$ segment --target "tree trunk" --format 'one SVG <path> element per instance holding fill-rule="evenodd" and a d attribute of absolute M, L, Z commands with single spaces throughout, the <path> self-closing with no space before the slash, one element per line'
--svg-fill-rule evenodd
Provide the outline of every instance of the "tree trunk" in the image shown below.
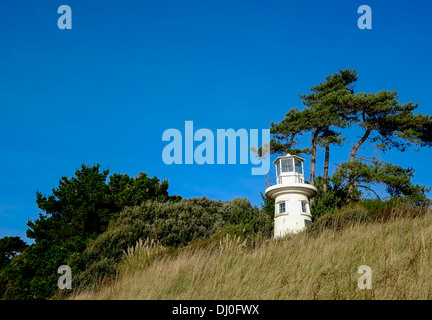
<path fill-rule="evenodd" d="M 374 128 L 368 127 L 365 133 L 361 139 L 356 143 L 351 151 L 350 156 L 349 163 L 353 163 L 355 161 L 355 157 L 358 150 L 362 144 L 366 141 L 373 129 Z M 349 169 L 348 176 L 349 177 L 347 195 L 347 202 L 350 202 L 352 199 L 352 194 L 354 191 L 354 186 L 355 182 L 352 174 L 351 173 L 351 169 Z"/>
<path fill-rule="evenodd" d="M 329 162 L 329 148 L 330 142 L 329 144 L 328 138 L 325 143 L 325 160 L 324 164 L 323 181 L 323 187 L 324 193 L 326 193 L 328 188 L 328 180 Z"/>
<path fill-rule="evenodd" d="M 312 141 L 311 164 L 310 184 L 313 185 L 314 185 L 315 176 L 316 164 L 316 158 L 317 144 L 317 140 L 319 132 L 320 131 L 316 130 L 313 136 Z"/>

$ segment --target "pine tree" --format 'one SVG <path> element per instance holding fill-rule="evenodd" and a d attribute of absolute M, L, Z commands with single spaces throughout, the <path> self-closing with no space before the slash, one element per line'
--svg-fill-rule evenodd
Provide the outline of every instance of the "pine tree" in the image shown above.
<path fill-rule="evenodd" d="M 318 143 L 321 135 L 330 137 L 330 133 L 335 132 L 330 130 L 333 127 L 344 128 L 348 126 L 351 120 L 351 116 L 346 111 L 344 107 L 341 103 L 345 96 L 353 93 L 353 84 L 358 78 L 356 70 L 350 69 L 345 69 L 326 77 L 326 81 L 311 88 L 312 93 L 298 96 L 303 100 L 303 104 L 307 106 L 305 110 L 307 119 L 307 130 L 311 132 L 311 172 L 310 183 L 314 185 L 316 165 L 316 156 Z M 329 157 L 329 149 L 325 149 L 327 152 Z M 340 136 L 333 133 L 332 136 Z"/>
<path fill-rule="evenodd" d="M 345 96 L 353 93 L 353 84 L 358 78 L 355 70 L 349 69 L 345 69 L 326 77 L 326 81 L 311 88 L 311 93 L 299 96 L 306 108 L 300 111 L 296 108 L 290 110 L 282 121 L 276 124 L 271 123 L 271 132 L 273 135 L 271 142 L 271 153 L 280 153 L 289 152 L 293 154 L 303 153 L 307 153 L 311 154 L 311 167 L 310 182 L 313 186 L 315 179 L 317 149 L 320 142 L 326 146 L 326 164 L 325 166 L 328 170 L 329 152 L 330 144 L 334 143 L 338 144 L 342 143 L 343 139 L 333 128 L 344 128 L 348 126 L 351 120 L 350 115 L 346 113 L 344 107 L 341 103 Z M 298 144 L 297 138 L 305 133 L 309 133 L 311 137 L 311 148 L 296 149 L 292 148 Z"/>
<path fill-rule="evenodd" d="M 343 96 L 343 104 L 351 116 L 353 122 L 357 124 L 363 131 L 361 138 L 355 143 L 350 153 L 348 169 L 348 201 L 352 200 L 352 196 L 356 182 L 356 167 L 355 162 L 360 158 L 357 153 L 360 147 L 368 140 L 376 145 L 377 148 L 384 151 L 394 148 L 402 152 L 412 145 L 419 147 L 424 146 L 430 146 L 432 142 L 431 135 L 432 119 L 429 115 L 425 116 L 421 114 L 415 115 L 412 113 L 419 105 L 411 102 L 403 104 L 399 104 L 397 91 L 386 91 L 382 90 L 375 93 L 360 93 Z"/>

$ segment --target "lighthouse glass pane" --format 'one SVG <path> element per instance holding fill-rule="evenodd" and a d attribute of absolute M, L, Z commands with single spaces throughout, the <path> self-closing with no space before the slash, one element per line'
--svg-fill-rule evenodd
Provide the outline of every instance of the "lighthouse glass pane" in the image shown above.
<path fill-rule="evenodd" d="M 286 210 L 285 203 L 280 203 L 279 206 L 279 213 L 285 213 Z"/>
<path fill-rule="evenodd" d="M 298 173 L 302 173 L 300 174 L 304 173 L 302 171 L 302 161 L 301 161 L 297 159 L 295 159 L 295 171 Z"/>
<path fill-rule="evenodd" d="M 278 161 L 277 164 L 277 174 L 279 177 L 280 173 L 280 161 Z"/>
<path fill-rule="evenodd" d="M 302 211 L 303 213 L 307 213 L 307 203 L 306 201 L 302 201 L 301 203 L 302 207 Z"/>
<path fill-rule="evenodd" d="M 281 160 L 282 168 L 282 172 L 292 172 L 293 170 L 293 159 L 283 159 L 285 160 Z"/>

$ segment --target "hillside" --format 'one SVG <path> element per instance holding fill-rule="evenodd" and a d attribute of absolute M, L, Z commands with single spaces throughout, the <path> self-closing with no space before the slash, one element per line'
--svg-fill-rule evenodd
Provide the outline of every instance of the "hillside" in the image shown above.
<path fill-rule="evenodd" d="M 125 255 L 121 264 L 121 272 L 113 282 L 99 285 L 98 289 L 81 292 L 73 299 L 430 299 L 432 295 L 432 216 L 427 212 L 417 214 L 401 209 L 390 217 L 370 222 L 351 222 L 336 230 L 335 226 L 319 232 L 307 232 L 280 240 L 259 240 L 249 241 L 226 235 L 212 241 L 192 244 L 171 254 L 163 247 L 152 242 L 139 244 Z M 372 270 L 372 290 L 360 290 L 357 285 L 360 275 L 357 271 L 360 265 L 369 265 Z M 342 216 L 347 221 L 349 214 Z M 315 231 L 317 227 L 322 221 L 315 224 Z"/>

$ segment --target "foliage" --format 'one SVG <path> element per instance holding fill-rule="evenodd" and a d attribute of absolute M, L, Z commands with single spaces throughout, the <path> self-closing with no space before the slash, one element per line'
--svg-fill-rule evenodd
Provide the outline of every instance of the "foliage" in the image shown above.
<path fill-rule="evenodd" d="M 26 249 L 28 245 L 19 237 L 15 236 L 16 237 L 4 237 L 0 239 L 0 299 L 2 298 L 2 294 L 8 290 L 8 275 L 7 277 L 8 272 L 11 268 L 10 263 L 13 258 L 18 255 Z"/>
<path fill-rule="evenodd" d="M 138 205 L 147 200 L 162 201 L 179 201 L 181 197 L 168 195 L 168 184 L 167 180 L 160 182 L 157 177 L 150 178 L 143 172 L 134 178 L 124 174 L 114 174 L 109 177 L 109 170 L 100 170 L 100 165 L 96 164 L 92 166 L 82 165 L 71 179 L 65 176 L 60 179 L 58 188 L 53 188 L 51 195 L 43 195 L 38 191 L 36 195 L 36 203 L 43 213 L 39 213 L 39 218 L 28 222 L 27 236 L 36 242 L 27 248 L 19 255 L 13 258 L 9 265 L 2 271 L 0 290 L 0 296 L 9 299 L 41 299 L 50 297 L 56 288 L 57 270 L 59 266 L 66 264 L 71 255 L 82 253 L 90 240 L 95 238 L 106 230 L 110 222 L 115 221 L 120 211 L 128 206 Z"/>
<path fill-rule="evenodd" d="M 226 202 L 211 200 L 204 197 L 200 198 L 184 199 L 178 202 L 159 203 L 155 201 L 148 201 L 138 206 L 126 208 L 121 213 L 118 219 L 109 226 L 108 230 L 90 243 L 82 254 L 73 255 L 67 263 L 79 273 L 74 279 L 75 283 L 81 288 L 95 284 L 103 276 L 116 274 L 118 264 L 122 258 L 124 251 L 133 246 L 141 239 L 153 239 L 165 247 L 177 248 L 202 239 L 208 239 L 226 228 L 230 228 L 230 233 L 243 235 L 260 233 L 269 238 L 272 234 L 273 220 L 255 206 L 251 206 L 250 201 L 246 199 L 236 199 Z"/>
<path fill-rule="evenodd" d="M 36 245 L 31 245 L 22 253 L 14 258 L 6 269 L 4 269 L 6 278 L 8 279 L 7 290 L 3 294 L 3 299 L 16 299 L 20 300 L 31 299 L 43 299 L 49 297 L 55 289 L 57 285 L 57 281 L 58 277 L 56 273 L 59 266 L 65 262 L 72 248 L 60 245 L 51 245 L 48 241 L 42 240 Z"/>
<path fill-rule="evenodd" d="M 375 159 L 366 159 L 363 157 L 359 157 L 357 153 L 361 145 L 368 140 L 373 143 L 375 143 L 378 150 L 384 151 L 394 148 L 400 151 L 405 151 L 409 146 L 432 146 L 432 135 L 428 130 L 432 125 L 432 117 L 428 115 L 425 116 L 420 113 L 415 116 L 413 112 L 419 105 L 411 102 L 400 104 L 398 98 L 398 94 L 396 90 L 392 91 L 381 90 L 376 93 L 359 93 L 346 96 L 343 99 L 343 104 L 352 116 L 352 121 L 363 130 L 362 136 L 353 146 L 350 153 L 348 172 L 348 200 L 350 201 L 354 198 L 353 193 L 357 182 L 356 177 L 357 174 L 356 169 L 364 171 L 365 166 L 360 167 L 358 162 L 369 161 L 376 162 Z M 391 185 L 397 189 L 390 188 L 389 191 L 394 191 L 399 194 L 395 179 L 387 185 Z M 394 167 L 390 163 L 389 171 L 401 170 L 402 169 Z M 405 172 L 404 175 L 409 176 L 410 172 Z M 376 182 L 382 182 L 381 176 Z M 386 167 L 386 165 L 380 167 Z"/>
<path fill-rule="evenodd" d="M 334 126 L 339 127 L 345 127 L 348 123 L 349 118 L 340 102 L 345 95 L 353 92 L 352 85 L 358 78 L 355 70 L 349 69 L 345 69 L 326 77 L 326 82 L 317 84 L 311 88 L 311 93 L 299 96 L 304 105 L 308 107 L 300 111 L 296 108 L 292 108 L 285 114 L 285 118 L 278 123 L 271 123 L 271 132 L 273 135 L 271 142 L 271 153 L 284 154 L 287 152 L 293 154 L 312 152 L 308 149 L 293 149 L 292 147 L 298 144 L 297 137 L 304 133 L 313 131 L 313 134 L 317 140 L 320 134 L 329 136 L 339 136 L 336 133 L 329 135 L 330 127 Z"/>
<path fill-rule="evenodd" d="M 397 90 L 390 91 L 386 90 L 381 90 L 376 93 L 360 93 L 343 97 L 343 104 L 349 111 L 353 118 L 353 122 L 363 129 L 368 138 L 375 143 L 379 143 L 388 149 L 393 148 L 404 151 L 409 147 L 413 145 L 426 146 L 430 146 L 431 140 L 431 133 L 426 130 L 432 126 L 432 116 L 419 114 L 415 115 L 412 113 L 419 105 L 411 102 L 403 104 L 399 103 Z"/>
<path fill-rule="evenodd" d="M 407 196 L 421 204 L 426 200 L 425 192 L 429 189 L 423 186 L 413 185 L 410 180 L 413 175 L 413 168 L 405 169 L 394 164 L 378 162 L 375 158 L 370 158 L 357 154 L 361 147 L 366 141 L 374 143 L 377 151 L 384 152 L 393 148 L 403 152 L 412 146 L 418 148 L 432 145 L 432 115 L 414 114 L 418 104 L 411 102 L 400 104 L 397 91 L 380 90 L 375 93 L 354 93 L 354 83 L 359 79 L 355 69 L 344 69 L 326 77 L 325 81 L 312 87 L 309 94 L 299 96 L 306 107 L 302 111 L 295 108 L 290 109 L 285 115 L 284 119 L 278 123 L 271 123 L 272 140 L 270 144 L 271 148 L 270 153 L 279 154 L 288 152 L 293 154 L 307 153 L 311 155 L 311 170 L 310 183 L 315 185 L 316 156 L 318 146 L 324 147 L 325 151 L 323 177 L 323 194 L 327 193 L 330 181 L 329 171 L 330 145 L 342 146 L 349 141 L 339 131 L 355 125 L 362 131 L 358 141 L 353 144 L 347 161 L 341 164 L 334 177 L 334 186 L 338 185 L 337 189 L 346 189 L 345 202 L 356 201 L 361 194 L 359 188 L 366 189 L 377 194 L 371 187 L 374 184 L 383 184 L 391 197 Z M 299 137 L 307 134 L 310 138 L 310 147 L 299 148 Z M 334 196 L 330 190 L 331 194 L 326 196 L 327 200 L 322 197 L 318 202 L 330 204 Z M 325 208 L 317 208 L 320 216 Z"/>
<path fill-rule="evenodd" d="M 170 199 L 168 192 L 168 184 L 166 180 L 160 183 L 157 177 L 150 178 L 144 173 L 140 173 L 135 179 L 125 174 L 113 174 L 107 183 L 109 169 L 100 171 L 100 164 L 92 166 L 82 165 L 72 178 L 62 177 L 57 188 L 53 189 L 52 195 L 46 196 L 37 191 L 36 200 L 38 207 L 46 214 L 39 214 L 39 218 L 34 221 L 28 221 L 28 227 L 27 236 L 37 242 L 42 239 L 61 243 L 74 236 L 79 235 L 86 239 L 104 232 L 109 222 L 117 217 L 119 212 L 127 206 L 137 205 L 149 199 L 155 199 L 159 201 L 166 201 Z"/>
<path fill-rule="evenodd" d="M 311 210 L 314 220 L 327 213 L 332 212 L 336 209 L 341 207 L 345 203 L 346 199 L 346 189 L 338 185 L 333 183 L 329 184 L 327 189 L 328 190 L 324 191 L 323 178 L 319 175 L 315 181 L 315 186 L 318 192 L 311 205 Z"/>
<path fill-rule="evenodd" d="M 373 190 L 373 185 L 378 184 L 384 185 L 388 194 L 394 198 L 405 197 L 419 205 L 426 205 L 429 201 L 425 195 L 430 189 L 424 186 L 414 184 L 410 181 L 414 174 L 414 168 L 409 168 L 405 169 L 400 166 L 389 163 L 384 163 L 381 161 L 375 161 L 370 164 L 359 161 L 354 161 L 341 164 L 333 176 L 333 180 L 335 184 L 340 186 L 348 184 L 349 179 L 354 179 L 356 182 L 354 186 L 356 189 L 361 188 L 371 191 L 380 199 L 379 195 Z M 351 199 L 359 198 L 351 194 Z"/>
<path fill-rule="evenodd" d="M 275 200 L 268 197 L 261 191 L 260 192 L 260 196 L 263 202 L 262 202 L 261 206 L 261 210 L 265 213 L 272 219 L 274 219 L 275 207 Z"/>
<path fill-rule="evenodd" d="M 271 153 L 284 154 L 288 152 L 292 154 L 307 153 L 311 153 L 311 170 L 310 181 L 313 185 L 315 178 L 316 158 L 318 144 L 326 146 L 326 168 L 328 168 L 328 158 L 330 144 L 341 144 L 344 140 L 340 133 L 333 130 L 335 128 L 345 128 L 350 124 L 351 116 L 345 107 L 342 102 L 346 100 L 345 96 L 353 94 L 353 84 L 358 78 L 356 70 L 346 69 L 333 74 L 326 77 L 326 82 L 317 84 L 311 88 L 311 93 L 299 96 L 306 108 L 300 111 L 296 108 L 291 109 L 285 114 L 285 118 L 279 123 L 271 123 L 271 127 L 270 131 L 273 135 L 270 146 L 271 148 Z M 304 133 L 310 133 L 311 139 L 311 147 L 302 149 L 292 148 L 298 144 L 297 138 Z M 328 171 L 324 172 L 325 190 L 327 187 L 327 179 Z"/>
<path fill-rule="evenodd" d="M 327 190 L 324 192 L 322 176 L 317 177 L 315 184 L 318 192 L 311 205 L 311 210 L 314 220 L 328 213 L 330 214 L 345 205 L 348 201 L 348 181 L 350 174 L 356 181 L 355 188 L 351 195 L 351 200 L 355 202 L 361 201 L 362 205 L 373 206 L 377 208 L 389 207 L 389 204 L 396 205 L 405 205 L 409 203 L 423 207 L 431 204 L 430 200 L 425 195 L 430 189 L 420 185 L 414 184 L 411 181 L 414 171 L 412 168 L 405 169 L 399 166 L 390 163 L 376 162 L 373 165 L 358 161 L 351 163 L 344 163 L 340 165 L 335 173 L 330 179 L 330 183 Z M 390 196 L 388 199 L 381 199 L 376 191 L 373 188 L 378 184 L 383 185 Z M 363 199 L 362 190 L 370 191 L 376 196 L 376 200 L 367 199 Z"/>
<path fill-rule="evenodd" d="M 1 269 L 7 265 L 13 257 L 23 251 L 27 246 L 27 245 L 20 237 L 16 236 L 14 237 L 4 237 L 0 239 L 0 269 Z"/>

